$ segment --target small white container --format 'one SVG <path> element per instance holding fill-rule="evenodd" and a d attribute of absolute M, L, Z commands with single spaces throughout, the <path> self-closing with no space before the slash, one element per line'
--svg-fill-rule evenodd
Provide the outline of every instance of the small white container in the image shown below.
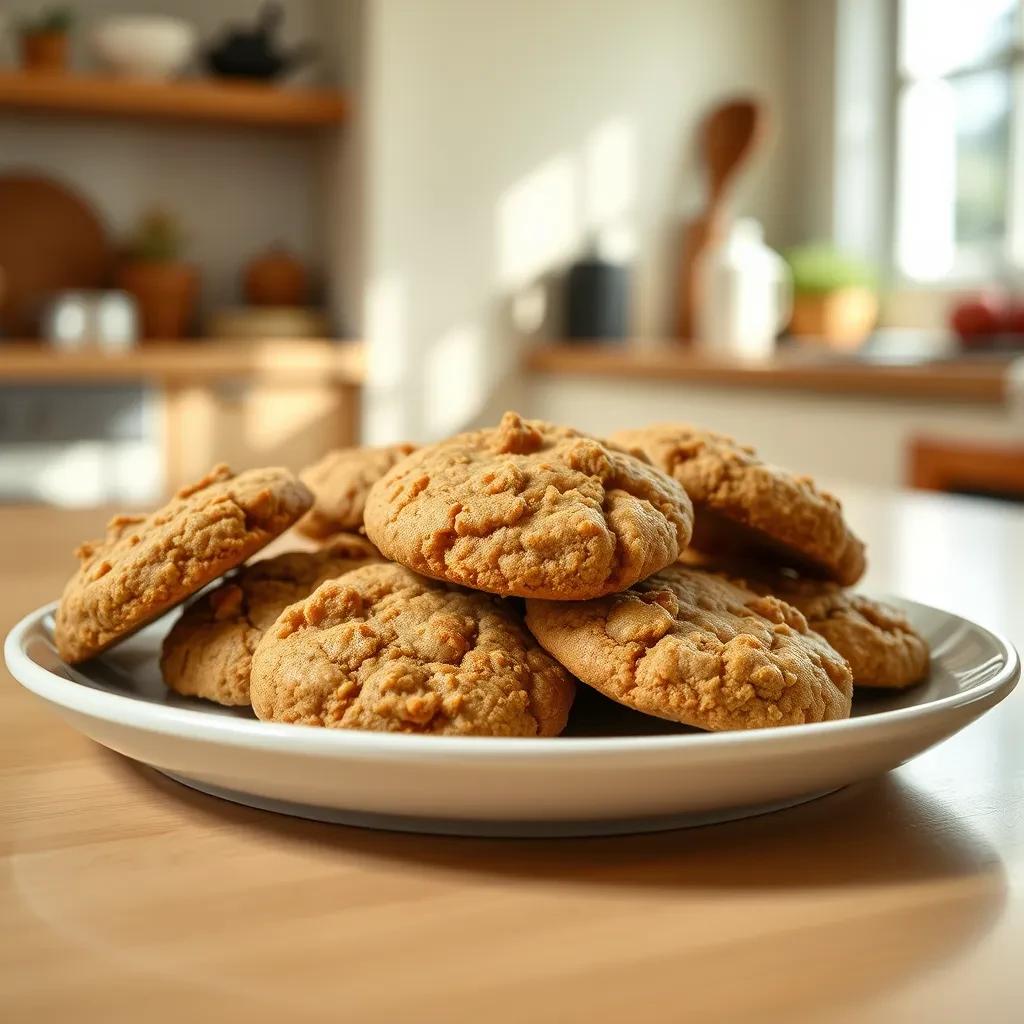
<path fill-rule="evenodd" d="M 700 300 L 697 327 L 698 347 L 707 352 L 756 359 L 768 358 L 774 351 L 777 334 L 787 325 L 792 309 L 792 286 L 789 268 L 781 257 L 764 243 L 762 226 L 754 219 L 740 219 L 735 222 L 724 242 L 706 251 L 697 269 Z"/>
<path fill-rule="evenodd" d="M 125 15 L 107 18 L 94 29 L 91 35 L 91 47 L 98 61 L 106 70 L 118 75 L 158 79 L 170 78 L 181 70 L 194 55 L 197 41 L 197 30 L 188 22 L 180 18 L 158 15 Z"/>
<path fill-rule="evenodd" d="M 137 303 L 131 295 L 123 291 L 107 290 L 103 291 L 69 291 L 58 293 L 51 301 L 44 312 L 42 323 L 42 336 L 55 348 L 69 350 L 95 345 L 110 351 L 120 351 L 133 347 L 138 340 L 139 318 Z"/>

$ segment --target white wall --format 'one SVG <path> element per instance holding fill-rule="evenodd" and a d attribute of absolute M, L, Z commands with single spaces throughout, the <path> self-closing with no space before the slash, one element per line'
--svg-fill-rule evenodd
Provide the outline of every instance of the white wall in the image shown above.
<path fill-rule="evenodd" d="M 791 185 L 787 210 L 790 243 L 833 238 L 836 200 L 834 182 L 837 167 L 837 127 L 835 123 L 838 14 L 837 0 L 790 0 L 787 60 L 789 68 L 788 117 L 784 127 L 786 134 L 787 171 Z M 848 0 L 856 4 L 862 0 Z"/>
<path fill-rule="evenodd" d="M 190 126 L 96 119 L 19 116 L 5 112 L 0 119 L 0 172 L 17 168 L 44 173 L 70 183 L 95 205 L 115 238 L 122 238 L 145 208 L 155 203 L 179 214 L 190 240 L 187 256 L 203 268 L 203 308 L 238 302 L 238 270 L 256 251 L 277 240 L 283 241 L 322 274 L 327 243 L 324 237 L 319 163 L 333 133 L 322 136 L 268 132 L 228 126 Z M 105 15 L 124 11 L 173 13 L 194 23 L 207 41 L 230 21 L 251 21 L 259 4 L 253 0 L 92 0 L 87 4 L 72 4 L 78 15 L 74 38 L 74 64 L 83 71 L 92 67 L 87 42 L 89 29 Z M 324 25 L 336 6 L 328 0 L 287 0 L 282 38 L 287 45 L 310 39 L 320 42 L 324 57 L 296 80 L 337 77 L 337 38 L 325 39 Z M 22 15 L 45 5 L 2 1 L 0 11 Z M 8 45 L 0 65 L 14 60 Z"/>
<path fill-rule="evenodd" d="M 363 115 L 366 119 L 366 335 L 373 342 L 366 425 L 370 439 L 440 436 L 517 398 L 514 309 L 528 322 L 537 314 L 535 285 L 558 273 L 579 251 L 590 228 L 608 229 L 635 244 L 633 329 L 638 335 L 664 336 L 671 322 L 680 216 L 700 203 L 702 182 L 695 160 L 695 129 L 710 104 L 745 89 L 765 97 L 776 113 L 775 137 L 741 184 L 736 206 L 763 219 L 771 242 L 791 242 L 790 163 L 778 136 L 792 135 L 791 112 L 793 7 L 785 0 L 579 0 L 499 2 L 472 0 L 379 0 L 367 6 Z"/>

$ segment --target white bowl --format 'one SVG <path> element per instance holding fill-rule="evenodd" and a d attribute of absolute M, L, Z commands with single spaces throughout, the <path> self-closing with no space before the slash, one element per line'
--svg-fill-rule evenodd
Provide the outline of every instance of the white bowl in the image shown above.
<path fill-rule="evenodd" d="M 160 79 L 170 77 L 182 69 L 191 58 L 196 48 L 197 34 L 195 28 L 183 19 L 157 15 L 125 15 L 105 19 L 91 34 L 91 45 L 97 60 L 108 70 L 119 75 Z"/>
<path fill-rule="evenodd" d="M 4 649 L 9 672 L 86 736 L 196 789 L 243 804 L 315 819 L 403 830 L 491 835 L 572 835 L 646 831 L 727 820 L 796 804 L 894 768 L 961 729 L 1011 693 L 1020 673 L 1019 659 L 1008 641 L 959 616 L 908 601 L 895 601 L 929 643 L 933 658 L 929 680 L 904 691 L 855 696 L 852 719 L 744 732 L 704 733 L 630 712 L 604 701 L 575 708 L 569 735 L 550 740 L 405 735 L 316 728 L 256 721 L 250 709 L 228 708 L 171 693 L 162 685 L 158 665 L 159 647 L 173 617 L 166 616 L 92 662 L 73 668 L 61 662 L 52 642 L 53 604 L 28 615 L 10 632 Z"/>

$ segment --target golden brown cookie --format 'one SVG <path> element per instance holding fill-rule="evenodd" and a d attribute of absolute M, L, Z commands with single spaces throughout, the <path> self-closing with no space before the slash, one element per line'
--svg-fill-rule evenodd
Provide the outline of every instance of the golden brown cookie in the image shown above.
<path fill-rule="evenodd" d="M 96 655 L 154 619 L 246 559 L 295 522 L 309 508 L 313 496 L 288 470 L 281 468 L 256 469 L 234 476 L 226 466 L 219 465 L 200 481 L 179 491 L 167 505 L 150 515 L 118 515 L 109 522 L 105 540 L 82 544 L 76 553 L 81 564 L 66 586 L 56 615 L 55 640 L 62 659 L 73 664 Z"/>
<path fill-rule="evenodd" d="M 185 609 L 163 641 L 160 665 L 166 686 L 184 695 L 201 697 L 226 705 L 248 705 L 251 655 L 266 630 L 271 627 L 285 607 L 309 595 L 321 582 L 341 575 L 369 561 L 379 561 L 379 554 L 368 541 L 354 534 L 340 534 L 317 552 L 293 551 L 250 563 L 217 587 L 202 594 Z"/>
<path fill-rule="evenodd" d="M 366 532 L 384 555 L 422 574 L 502 595 L 534 596 L 559 600 L 584 599 L 619 590 L 674 561 L 690 539 L 693 507 L 680 485 L 645 461 L 576 431 L 506 413 L 498 427 L 465 433 L 411 454 L 374 486 L 366 503 Z"/>
<path fill-rule="evenodd" d="M 576 676 L 612 699 L 641 712 L 708 730 L 747 729 L 840 719 L 850 715 L 852 684 L 849 666 L 820 636 L 810 631 L 802 614 L 776 598 L 759 596 L 717 575 L 675 565 L 663 570 L 622 593 L 580 603 L 527 600 L 527 625 L 544 648 Z"/>
<path fill-rule="evenodd" d="M 805 617 L 810 628 L 825 638 L 851 665 L 854 686 L 903 688 L 923 680 L 928 674 L 930 655 L 928 645 L 900 611 L 884 603 L 843 588 L 832 582 L 812 579 L 748 562 L 717 562 L 687 551 L 682 559 L 688 564 L 698 563 L 712 571 L 720 571 L 757 593 L 774 595 L 797 608 Z"/>
<path fill-rule="evenodd" d="M 300 471 L 300 478 L 314 494 L 314 503 L 310 510 L 296 525 L 297 530 L 315 539 L 323 539 L 341 531 L 357 531 L 362 529 L 364 508 L 368 492 L 373 485 L 398 462 L 416 449 L 410 443 L 381 447 L 356 447 L 333 450 L 317 462 Z"/>
<path fill-rule="evenodd" d="M 727 436 L 688 425 L 659 425 L 641 429 L 620 431 L 610 438 L 614 443 L 643 452 L 655 464 L 683 484 L 696 509 L 692 547 L 715 554 L 753 554 L 776 565 L 789 565 L 806 573 L 830 578 L 846 586 L 856 583 L 866 567 L 864 546 L 845 523 L 840 504 L 834 496 L 818 489 L 811 480 L 762 462 L 753 449 L 739 444 Z"/>
<path fill-rule="evenodd" d="M 382 563 L 362 567 L 321 585 L 310 597 L 287 608 L 257 646 L 252 662 L 251 697 L 254 710 L 260 719 L 338 728 L 462 735 L 513 736 L 554 736 L 564 729 L 574 692 L 574 682 L 561 666 L 543 652 L 526 630 L 512 602 L 423 578 L 400 566 Z"/>
<path fill-rule="evenodd" d="M 900 611 L 884 603 L 827 582 L 804 580 L 781 589 L 780 596 L 798 608 L 805 616 L 811 629 L 823 636 L 850 663 L 855 686 L 903 688 L 922 681 L 928 675 L 930 658 L 928 645 Z"/>

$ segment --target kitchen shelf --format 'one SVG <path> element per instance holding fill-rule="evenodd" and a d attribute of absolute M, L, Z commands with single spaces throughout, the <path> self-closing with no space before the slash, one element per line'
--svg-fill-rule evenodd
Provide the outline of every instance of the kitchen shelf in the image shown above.
<path fill-rule="evenodd" d="M 669 342 L 657 344 L 646 342 L 613 344 L 553 343 L 537 346 L 525 355 L 525 368 L 529 373 L 562 376 L 579 375 L 612 378 L 618 382 L 629 380 L 677 381 L 703 386 L 782 390 L 876 397 L 896 397 L 925 400 L 946 400 L 1000 404 L 1008 398 L 1012 356 L 969 357 L 913 364 L 895 364 L 796 351 L 782 351 L 770 359 L 755 361 L 704 354 Z"/>
<path fill-rule="evenodd" d="M 283 384 L 313 382 L 328 384 L 360 385 L 364 374 L 363 344 L 357 341 L 293 340 L 238 341 L 234 340 L 203 339 L 172 341 L 147 341 L 128 351 L 113 353 L 94 348 L 60 351 L 36 341 L 0 341 L 0 384 L 20 383 L 73 384 L 118 381 L 135 381 L 162 384 L 196 384 L 235 379 L 261 379 Z"/>
<path fill-rule="evenodd" d="M 345 96 L 332 90 L 303 88 L 209 78 L 161 81 L 71 74 L 0 72 L 0 110 L 91 115 L 190 122 L 233 124 L 279 128 L 312 128 L 337 124 L 345 118 L 348 106 Z"/>

